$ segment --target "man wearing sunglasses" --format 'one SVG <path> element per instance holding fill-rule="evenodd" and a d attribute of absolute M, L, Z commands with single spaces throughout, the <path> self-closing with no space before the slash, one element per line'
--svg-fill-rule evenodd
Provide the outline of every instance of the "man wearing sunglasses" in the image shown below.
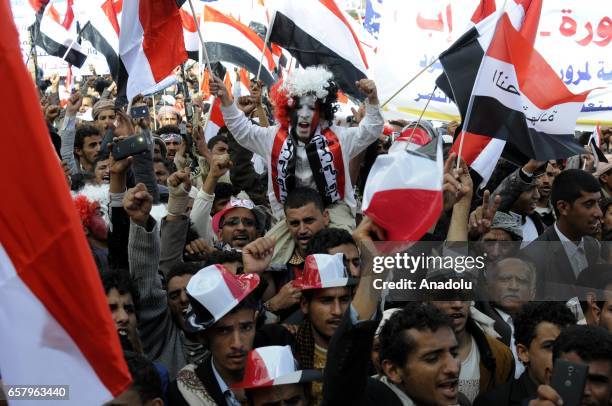
<path fill-rule="evenodd" d="M 212 221 L 213 229 L 222 243 L 236 249 L 240 249 L 256 239 L 259 235 L 257 218 L 254 212 L 255 204 L 250 200 L 246 199 L 232 198 L 222 210 L 215 214 Z"/>

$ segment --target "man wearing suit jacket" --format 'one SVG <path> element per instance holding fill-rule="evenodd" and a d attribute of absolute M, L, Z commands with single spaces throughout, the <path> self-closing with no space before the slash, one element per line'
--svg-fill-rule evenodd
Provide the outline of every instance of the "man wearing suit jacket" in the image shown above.
<path fill-rule="evenodd" d="M 551 200 L 556 214 L 557 220 L 553 226 L 547 228 L 535 241 L 525 248 L 525 253 L 535 262 L 537 270 L 537 297 L 541 299 L 545 297 L 557 300 L 567 300 L 575 295 L 574 288 L 577 278 L 582 270 L 599 261 L 599 243 L 589 235 L 596 233 L 602 214 L 598 202 L 601 196 L 599 183 L 590 173 L 577 169 L 569 169 L 558 175 L 553 184 L 551 195 Z"/>
<path fill-rule="evenodd" d="M 518 378 L 497 387 L 475 398 L 474 406 L 486 406 L 490 405 L 503 406 L 517 406 L 523 404 L 525 400 L 535 396 L 538 385 L 546 384 L 546 375 L 552 371 L 552 344 L 563 328 L 576 323 L 576 319 L 570 310 L 563 304 L 559 302 L 533 302 L 524 306 L 515 319 L 515 337 L 520 360 L 526 366 L 526 370 Z"/>

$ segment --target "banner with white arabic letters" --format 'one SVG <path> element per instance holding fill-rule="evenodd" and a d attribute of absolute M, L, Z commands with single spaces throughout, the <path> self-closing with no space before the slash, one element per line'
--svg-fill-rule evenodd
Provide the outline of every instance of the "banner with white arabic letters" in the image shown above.
<path fill-rule="evenodd" d="M 435 61 L 425 72 L 386 106 L 390 114 L 418 116 L 424 108 L 435 86 L 435 80 L 442 72 L 442 65 L 435 59 L 443 51 L 465 32 L 479 0 L 430 0 L 426 1 L 406 0 L 384 0 L 377 7 L 379 14 L 378 51 L 373 62 L 370 76 L 376 81 L 381 100 L 385 100 L 420 71 Z M 535 47 L 573 93 L 594 89 L 585 102 L 577 122 L 582 128 L 599 124 L 612 124 L 612 2 L 595 0 L 545 0 L 543 6 Z M 430 102 L 424 117 L 436 120 L 459 120 L 458 108 L 437 88 Z M 497 0 L 497 5 L 500 9 L 505 2 Z M 507 7 L 514 0 L 507 0 Z"/>

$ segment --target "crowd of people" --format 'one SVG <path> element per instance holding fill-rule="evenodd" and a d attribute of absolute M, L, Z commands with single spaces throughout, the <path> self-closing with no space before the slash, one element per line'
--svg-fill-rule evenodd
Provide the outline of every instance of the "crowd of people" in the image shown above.
<path fill-rule="evenodd" d="M 60 108 L 58 76 L 41 88 L 41 105 L 98 270 L 133 380 L 132 388 L 113 401 L 112 405 L 470 405 L 562 405 L 561 396 L 550 383 L 559 359 L 589 366 L 581 405 L 612 405 L 612 252 L 607 245 L 612 229 L 612 162 L 598 161 L 590 152 L 565 160 L 515 162 L 501 158 L 490 181 L 482 186 L 451 149 L 452 138 L 462 130 L 454 122 L 436 129 L 431 123 L 384 119 L 375 83 L 365 78 L 355 84 L 365 97 L 349 121 L 336 118 L 338 88 L 330 72 L 324 66 L 293 70 L 270 89 L 252 79 L 249 95 L 230 94 L 222 79 L 212 75 L 209 91 L 219 103 L 225 126 L 206 140 L 206 120 L 212 103 L 201 94 L 197 76 L 189 69 L 177 83 L 154 97 L 136 96 L 127 109 L 117 107 L 115 84 L 101 76 L 84 77 Z M 485 268 L 476 272 L 420 268 L 411 277 L 435 281 L 461 278 L 475 282 L 473 289 L 451 289 L 406 295 L 374 289 L 371 255 L 384 255 L 375 242 L 386 241 L 385 231 L 359 209 L 373 161 L 387 151 L 399 134 L 418 126 L 432 141 L 444 136 L 443 210 L 437 223 L 420 241 L 435 242 L 426 255 L 450 255 L 465 248 L 469 254 L 486 256 Z M 135 134 L 145 138 L 146 152 L 116 160 L 113 153 L 120 141 Z M 612 129 L 603 128 L 602 150 L 607 153 Z M 406 276 L 390 268 L 384 273 L 388 281 Z M 147 116 L 132 118 L 134 107 L 148 107 Z M 590 134 L 576 134 L 586 146 Z"/>

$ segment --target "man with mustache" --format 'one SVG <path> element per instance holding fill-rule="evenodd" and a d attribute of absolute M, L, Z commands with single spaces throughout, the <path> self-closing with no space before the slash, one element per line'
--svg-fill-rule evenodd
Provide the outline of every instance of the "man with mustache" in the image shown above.
<path fill-rule="evenodd" d="M 382 131 L 384 123 L 381 112 L 375 84 L 372 80 L 363 79 L 355 83 L 357 87 L 365 96 L 365 116 L 358 127 L 346 128 L 333 125 L 338 89 L 331 72 L 322 66 L 312 66 L 305 69 L 295 69 L 275 85 L 270 92 L 277 124 L 269 127 L 260 127 L 251 123 L 233 101 L 222 80 L 214 76 L 210 84 L 210 92 L 221 99 L 221 109 L 225 123 L 237 142 L 245 148 L 265 158 L 268 163 L 268 193 L 274 218 L 280 220 L 284 217 L 283 206 L 289 193 L 297 187 L 311 187 L 319 193 L 331 215 L 331 223 L 348 230 L 355 227 L 356 201 L 348 167 L 349 161 L 377 140 Z M 280 221 L 267 234 L 276 238 L 274 264 L 285 264 L 293 255 L 290 235 L 285 223 Z"/>
<path fill-rule="evenodd" d="M 520 377 L 524 370 L 523 364 L 519 362 L 514 335 L 514 318 L 524 305 L 535 298 L 536 276 L 534 266 L 518 258 L 505 258 L 492 265 L 486 272 L 486 284 L 492 310 L 485 313 L 495 320 L 495 330 L 504 338 L 505 332 L 510 332 L 509 340 L 502 340 L 511 348 L 515 361 L 515 378 Z"/>

